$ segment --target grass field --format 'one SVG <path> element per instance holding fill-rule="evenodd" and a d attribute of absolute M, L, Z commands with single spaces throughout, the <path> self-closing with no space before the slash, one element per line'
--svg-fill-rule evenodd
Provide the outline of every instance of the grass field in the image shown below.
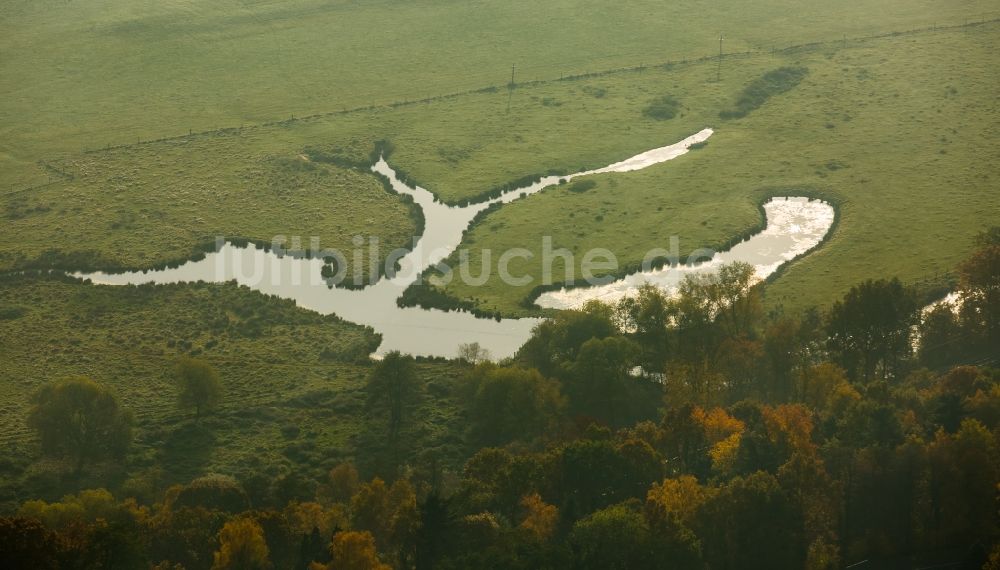
<path fill-rule="evenodd" d="M 908 282 L 934 282 L 968 254 L 973 234 L 998 222 L 1000 23 L 945 28 L 877 38 L 870 35 L 997 18 L 996 3 L 989 0 L 887 0 L 719 2 L 477 2 L 172 0 L 160 2 L 7 1 L 0 17 L 0 272 L 27 266 L 145 268 L 190 257 L 217 235 L 267 241 L 278 235 L 319 238 L 322 246 L 348 250 L 355 235 L 378 236 L 386 247 L 406 245 L 419 226 L 411 209 L 359 168 L 379 141 L 391 142 L 390 163 L 447 202 L 463 202 L 527 176 L 599 167 L 684 138 L 709 125 L 717 130 L 705 148 L 641 172 L 598 176 L 585 192 L 561 186 L 491 212 L 466 237 L 476 267 L 478 248 L 528 247 L 536 259 L 511 266 L 512 273 L 537 273 L 542 236 L 578 255 L 593 247 L 609 248 L 625 266 L 678 235 L 682 252 L 725 242 L 761 224 L 758 202 L 774 193 L 822 195 L 836 202 L 841 218 L 831 239 L 768 285 L 768 304 L 794 309 L 830 303 L 863 278 L 897 275 Z M 161 464 L 170 483 L 211 471 L 236 474 L 258 469 L 273 477 L 298 468 L 315 476 L 339 459 L 377 451 L 380 418 L 365 417 L 362 384 L 372 365 L 363 359 L 376 342 L 372 332 L 228 285 L 109 288 L 53 280 L 6 277 L 0 283 L 0 503 L 10 503 L 26 490 L 40 497 L 61 488 L 59 470 L 39 460 L 24 421 L 29 394 L 43 381 L 85 374 L 112 387 L 138 418 L 137 443 L 128 461 L 132 473 Z M 403 443 L 457 460 L 462 418 L 450 389 L 461 372 L 458 364 L 422 363 L 419 371 L 429 391 Z M 177 355 L 194 352 L 220 368 L 227 392 L 222 410 L 199 425 L 177 408 L 168 370 Z M 802 83 L 738 119 L 721 119 L 749 82 L 785 65 L 809 69 Z M 483 310 L 524 316 L 526 296 L 538 282 L 515 288 L 491 278 L 482 288 L 451 284 L 443 292 Z M 676 117 L 658 120 L 644 110 L 668 96 L 677 102 Z M 702 58 L 716 52 L 720 30 L 725 34 L 723 65 Z M 507 90 L 513 62 L 516 88 Z M 793 51 L 780 47 L 819 42 Z"/>
<path fill-rule="evenodd" d="M 823 40 L 978 19 L 998 11 L 992 0 L 849 0 L 833 4 L 816 0 L 766 0 L 749 5 L 735 0 L 705 4 L 648 0 L 624 3 L 567 0 L 490 2 L 365 0 L 219 1 L 192 0 L 79 2 L 11 0 L 0 12 L 0 189 L 14 188 L 46 181 L 47 173 L 35 164 L 51 155 L 211 129 L 277 120 L 357 106 L 419 98 L 495 85 L 506 86 L 512 64 L 518 65 L 517 80 L 551 79 L 566 75 L 714 54 L 720 30 L 729 52 Z"/>
<path fill-rule="evenodd" d="M 685 114 L 659 130 L 666 143 L 709 124 L 717 129 L 706 148 L 641 172 L 594 177 L 598 186 L 581 195 L 559 186 L 489 214 L 465 239 L 477 275 L 480 248 L 492 248 L 494 277 L 498 253 L 515 246 L 528 247 L 536 257 L 511 263 L 512 275 L 533 274 L 536 280 L 522 287 L 507 286 L 495 277 L 479 288 L 453 281 L 445 291 L 458 299 L 472 300 L 483 310 L 517 314 L 529 312 L 520 304 L 541 276 L 541 237 L 553 235 L 553 245 L 581 254 L 591 247 L 609 248 L 623 265 L 637 263 L 651 246 L 668 247 L 667 236 L 678 235 L 683 255 L 701 246 L 719 244 L 762 222 L 755 204 L 770 193 L 826 196 L 838 202 L 841 220 L 831 240 L 788 270 L 770 286 L 769 302 L 794 309 L 830 303 L 858 280 L 892 274 L 911 282 L 928 280 L 950 271 L 971 248 L 973 235 L 997 221 L 1000 203 L 995 180 L 1000 154 L 992 140 L 1000 126 L 995 87 L 1000 80 L 996 65 L 1000 26 L 991 25 L 821 47 L 792 54 L 754 56 L 725 67 L 722 86 L 715 83 L 715 64 L 698 64 L 679 71 L 632 74 L 620 86 L 611 78 L 595 82 L 608 87 L 600 108 L 570 93 L 581 85 L 538 87 L 537 96 L 572 99 L 586 122 L 565 128 L 554 118 L 548 137 L 564 136 L 566 145 L 575 133 L 588 142 L 592 124 L 599 132 L 603 118 L 619 127 L 606 129 L 611 140 L 622 130 L 643 131 L 637 109 L 653 93 L 669 92 L 685 104 Z M 719 120 L 720 102 L 753 77 L 782 65 L 805 66 L 810 73 L 797 88 L 778 96 L 740 120 Z M 419 180 L 426 175 L 404 164 Z M 642 133 L 633 137 L 655 147 Z"/>
<path fill-rule="evenodd" d="M 949 270 L 968 250 L 971 236 L 995 220 L 997 194 L 990 189 L 998 154 L 988 138 L 997 125 L 995 100 L 997 23 L 873 39 L 830 43 L 789 52 L 759 53 L 724 59 L 719 82 L 716 61 L 697 62 L 528 85 L 401 106 L 346 113 L 56 157 L 46 164 L 69 178 L 45 187 L 4 196 L 8 224 L 0 242 L 0 260 L 5 268 L 21 266 L 54 248 L 43 263 L 79 267 L 81 260 L 112 267 L 146 267 L 188 256 L 196 246 L 218 234 L 269 241 L 275 235 L 319 237 L 323 246 L 348 249 L 353 235 L 378 235 L 384 244 L 405 245 L 415 229 L 406 206 L 384 192 L 374 178 L 337 164 L 364 161 L 378 140 L 392 141 L 391 163 L 448 201 L 463 201 L 530 174 L 598 167 L 653 147 L 671 143 L 710 125 L 718 129 L 707 148 L 643 172 L 597 177 L 598 187 L 583 194 L 557 188 L 492 214 L 468 236 L 466 245 L 500 251 L 512 245 L 540 249 L 542 233 L 552 234 L 554 246 L 581 252 L 593 247 L 608 247 L 624 265 L 637 263 L 648 249 L 677 234 L 683 254 L 701 246 L 722 244 L 762 222 L 755 206 L 762 195 L 774 192 L 809 192 L 837 199 L 843 213 L 834 239 L 773 283 L 771 300 L 794 308 L 827 303 L 860 279 L 889 272 L 910 281 L 931 279 Z M 721 120 L 718 112 L 732 107 L 745 84 L 780 66 L 803 66 L 810 70 L 804 82 L 741 119 Z M 495 280 L 475 289 L 452 285 L 447 293 L 485 309 L 524 315 L 523 298 L 534 285 L 507 288 Z M 650 103 L 668 94 L 679 101 L 677 117 L 657 121 L 642 112 Z M 537 265 L 535 261 L 512 267 L 517 273 Z M 333 164 L 310 161 L 308 157 L 333 157 Z"/>
<path fill-rule="evenodd" d="M 132 473 L 158 465 L 167 481 L 184 482 L 207 471 L 238 475 L 258 469 L 275 476 L 293 469 L 317 477 L 343 458 L 375 455 L 383 427 L 380 418 L 365 418 L 363 385 L 371 366 L 366 357 L 378 342 L 370 330 L 312 313 L 233 285 L 150 286 L 114 288 L 45 279 L 7 279 L 0 289 L 0 354 L 4 355 L 0 375 L 0 446 L 3 450 L 1 504 L 33 484 L 40 494 L 57 494 L 61 488 L 48 464 L 40 461 L 25 422 L 30 395 L 44 382 L 82 374 L 110 387 L 137 419 L 136 442 L 128 461 Z M 191 411 L 178 409 L 171 368 L 177 356 L 190 353 L 211 363 L 221 372 L 224 394 L 221 409 L 201 422 L 195 422 Z M 454 418 L 455 408 L 448 395 L 449 382 L 457 375 L 456 365 L 427 363 L 419 365 L 420 378 L 439 391 L 413 414 L 405 436 L 413 448 L 430 449 L 442 444 L 436 440 Z"/>
<path fill-rule="evenodd" d="M 249 238 L 270 243 L 275 236 L 299 239 L 302 247 L 309 247 L 311 236 L 320 237 L 320 247 L 352 252 L 354 235 L 377 235 L 389 248 L 409 245 L 416 232 L 418 212 L 385 190 L 374 175 L 335 165 L 310 162 L 300 146 L 290 146 L 278 138 L 250 131 L 234 135 L 209 136 L 117 148 L 67 157 L 52 164 L 66 178 L 44 187 L 3 196 L 5 227 L 0 268 L 7 269 L 29 266 L 53 266 L 66 269 L 121 268 L 141 269 L 190 258 L 197 249 L 214 242 L 216 236 Z"/>

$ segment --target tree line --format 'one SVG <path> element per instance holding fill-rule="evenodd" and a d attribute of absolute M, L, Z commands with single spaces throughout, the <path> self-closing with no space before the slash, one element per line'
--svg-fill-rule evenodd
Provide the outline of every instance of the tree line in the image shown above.
<path fill-rule="evenodd" d="M 233 478 L 213 475 L 155 492 L 146 502 L 100 490 L 81 491 L 56 502 L 26 501 L 15 514 L 0 519 L 0 560 L 6 567 L 239 568 L 600 568 L 840 568 L 866 562 L 872 567 L 956 566 L 1000 569 L 998 502 L 1000 475 L 1000 345 L 1000 228 L 981 234 L 975 252 L 958 267 L 958 304 L 944 303 L 924 312 L 915 292 L 894 278 L 861 282 L 827 310 L 793 315 L 764 311 L 762 288 L 748 265 L 727 265 L 717 275 L 688 278 L 673 298 L 651 287 L 613 306 L 594 303 L 542 322 L 514 359 L 494 364 L 476 346 L 463 348 L 464 369 L 455 391 L 463 414 L 461 438 L 473 451 L 458 471 L 423 464 L 402 436 L 408 429 L 422 429 L 413 404 L 426 391 L 412 358 L 394 352 L 373 366 L 368 382 L 366 410 L 378 426 L 386 460 L 360 469 L 345 461 L 320 480 L 287 480 L 265 498 Z M 45 387 L 36 394 L 29 417 L 44 451 L 67 457 L 81 470 L 89 462 L 122 455 L 130 438 L 131 416 L 107 392 L 89 380 L 74 380 Z M 177 365 L 179 402 L 200 417 L 220 401 L 218 374 L 202 362 L 186 360 Z"/>

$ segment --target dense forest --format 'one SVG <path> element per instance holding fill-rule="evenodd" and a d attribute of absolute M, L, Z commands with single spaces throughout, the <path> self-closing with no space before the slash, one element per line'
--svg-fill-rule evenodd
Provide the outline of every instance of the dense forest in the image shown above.
<path fill-rule="evenodd" d="M 894 278 L 862 282 L 827 310 L 793 314 L 764 310 L 765 286 L 755 280 L 751 266 L 732 264 L 715 275 L 688 279 L 673 298 L 650 287 L 614 306 L 592 304 L 542 323 L 513 360 L 494 364 L 477 346 L 463 347 L 462 378 L 454 391 L 464 410 L 461 433 L 451 434 L 472 451 L 460 468 L 448 469 L 407 446 L 404 433 L 417 400 L 430 397 L 414 372 L 415 360 L 393 352 L 373 367 L 366 388 L 366 411 L 381 429 L 366 438 L 373 450 L 364 461 L 341 463 L 322 478 L 288 477 L 272 482 L 209 473 L 186 484 L 164 486 L 153 476 L 111 489 L 82 489 L 55 501 L 26 500 L 0 520 L 0 566 L 7 568 L 311 569 L 542 568 L 619 569 L 668 568 L 1000 568 L 998 500 L 1000 460 L 1000 227 L 981 234 L 976 251 L 957 269 L 956 300 L 927 307 L 915 291 Z M 25 421 L 35 431 L 42 453 L 67 463 L 77 474 L 125 455 L 136 419 L 106 388 L 84 377 L 50 383 L 35 394 Z M 216 369 L 188 356 L 175 364 L 179 403 L 198 419 L 211 414 L 222 396 Z"/>

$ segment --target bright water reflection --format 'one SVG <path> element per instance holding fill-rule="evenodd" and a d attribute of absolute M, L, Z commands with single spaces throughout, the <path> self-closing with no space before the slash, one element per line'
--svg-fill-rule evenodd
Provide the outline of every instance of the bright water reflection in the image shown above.
<path fill-rule="evenodd" d="M 444 205 L 425 189 L 406 187 L 383 159 L 371 169 L 388 177 L 395 192 L 411 196 L 423 211 L 426 229 L 412 250 L 400 259 L 400 272 L 361 290 L 329 288 L 321 273 L 324 261 L 276 254 L 251 247 L 236 247 L 228 243 L 199 261 L 192 261 L 175 268 L 142 272 L 75 274 L 99 284 L 120 285 L 149 283 L 210 282 L 234 281 L 264 293 L 294 300 L 300 306 L 324 314 L 336 314 L 345 320 L 371 327 L 383 337 L 376 356 L 395 350 L 415 355 L 454 357 L 462 343 L 477 342 L 496 358 L 511 357 L 524 342 L 540 319 L 533 318 L 493 320 L 477 318 L 467 313 L 398 307 L 396 301 L 421 272 L 448 257 L 458 246 L 473 217 L 494 203 L 507 203 L 538 192 L 559 182 L 592 174 L 638 170 L 684 155 L 691 145 L 707 140 L 714 131 L 707 128 L 675 144 L 652 150 L 603 168 L 561 177 L 549 176 L 527 187 L 509 191 L 498 197 L 462 207 Z M 739 257 L 755 263 L 761 272 L 771 272 L 779 265 L 815 245 L 832 223 L 832 209 L 822 203 L 794 200 L 768 203 L 768 229 L 733 249 L 736 254 L 753 247 L 754 255 Z M 560 308 L 577 306 L 588 298 L 616 299 L 639 286 L 634 276 L 608 286 L 549 293 L 538 300 L 540 305 Z M 659 283 L 656 275 L 639 277 Z M 717 266 L 717 261 L 703 267 Z"/>

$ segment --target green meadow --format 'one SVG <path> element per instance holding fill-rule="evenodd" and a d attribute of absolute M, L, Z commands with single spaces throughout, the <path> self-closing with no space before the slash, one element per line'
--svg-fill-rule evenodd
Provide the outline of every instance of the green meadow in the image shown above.
<path fill-rule="evenodd" d="M 201 255 L 217 236 L 262 243 L 281 236 L 348 252 L 357 236 L 379 238 L 383 252 L 409 246 L 424 222 L 413 206 L 390 192 L 366 169 L 375 149 L 384 149 L 392 167 L 448 204 L 472 202 L 533 177 L 598 168 L 713 127 L 708 144 L 672 161 L 631 173 L 601 175 L 554 187 L 480 216 L 463 241 L 476 276 L 489 249 L 491 275 L 481 287 L 460 283 L 412 292 L 432 305 L 519 316 L 545 314 L 530 303 L 541 273 L 543 238 L 575 255 L 574 274 L 588 249 L 607 248 L 625 268 L 676 238 L 681 256 L 704 247 L 721 248 L 763 225 L 760 204 L 770 196 L 794 195 L 828 199 L 839 211 L 833 234 L 821 247 L 784 268 L 765 288 L 767 306 L 792 312 L 830 304 L 863 279 L 897 276 L 925 293 L 947 284 L 957 263 L 973 250 L 973 235 L 998 222 L 1000 11 L 992 0 L 783 0 L 691 2 L 314 0 L 11 1 L 0 15 L 0 508 L 67 487 L 126 486 L 122 472 L 174 484 L 211 472 L 279 478 L 295 471 L 316 479 L 345 458 L 367 468 L 386 458 L 385 420 L 367 413 L 365 384 L 378 338 L 373 331 L 227 283 L 107 288 L 50 276 L 16 274 L 21 269 L 147 269 Z M 70 482 L 66 466 L 41 457 L 25 420 L 32 393 L 48 381 L 85 375 L 110 388 L 136 417 L 136 439 L 125 470 L 107 469 Z M 456 471 L 470 451 L 456 389 L 464 363 L 418 361 L 422 397 L 409 414 L 400 449 Z M 178 406 L 171 366 L 183 354 L 204 359 L 222 373 L 224 400 L 218 412 L 199 421 Z M 513 261 L 509 271 L 536 277 L 523 287 L 503 283 L 497 275 L 497 258 L 510 248 L 527 248 L 534 257 Z M 758 86 L 791 75 L 797 80 L 761 99 Z"/>
<path fill-rule="evenodd" d="M 762 223 L 757 205 L 766 196 L 783 193 L 822 196 L 836 203 L 841 213 L 834 235 L 823 247 L 790 266 L 768 289 L 769 303 L 794 309 L 826 304 L 861 279 L 890 274 L 917 283 L 936 283 L 969 251 L 971 236 L 996 219 L 1000 199 L 995 190 L 997 50 L 1000 27 L 995 22 L 867 39 L 869 34 L 926 27 L 947 16 L 952 26 L 989 15 L 989 3 L 881 2 L 874 18 L 871 3 L 859 0 L 836 9 L 815 2 L 808 23 L 777 15 L 807 12 L 773 0 L 749 16 L 761 21 L 735 26 L 740 10 L 631 3 L 621 6 L 587 6 L 594 18 L 560 19 L 585 9 L 568 2 L 533 4 L 347 2 L 237 5 L 176 2 L 141 4 L 25 3 L 9 5 L 1 17 L 0 171 L 4 229 L 0 236 L 0 268 L 55 267 L 147 268 L 188 258 L 217 235 L 269 242 L 276 235 L 320 238 L 322 246 L 348 250 L 355 235 L 378 236 L 386 246 L 406 245 L 419 226 L 411 210 L 361 167 L 379 141 L 388 141 L 392 165 L 448 202 L 465 202 L 527 176 L 595 168 L 683 138 L 709 125 L 717 130 L 707 146 L 667 163 L 635 173 L 596 176 L 586 192 L 558 186 L 484 216 L 466 237 L 477 269 L 479 248 L 527 247 L 539 254 L 543 234 L 578 256 L 594 246 L 610 249 L 625 266 L 677 235 L 683 255 L 702 246 L 720 246 Z M 10 302 L 58 316 L 70 290 L 104 299 L 128 298 L 127 290 L 64 285 L 6 285 L 0 288 Z M 443 293 L 486 311 L 528 315 L 525 299 L 537 282 L 513 288 L 492 277 L 482 288 L 450 284 Z M 782 66 L 809 69 L 803 81 L 740 118 L 720 119 L 754 80 Z M 5 337 L 67 350 L 88 338 L 60 319 L 4 321 Z M 711 54 L 716 28 L 728 29 L 723 61 L 687 59 Z M 169 288 L 171 295 L 238 295 L 226 287 Z M 43 377 L 92 371 L 70 357 Z M 510 269 L 539 274 L 540 255 Z M 360 22 L 381 21 L 385 35 L 362 33 Z M 672 118 L 645 111 L 669 97 Z M 512 91 L 506 87 L 508 62 L 521 62 Z M 769 47 L 821 40 L 829 41 L 792 50 L 770 51 Z M 147 298 L 148 319 L 161 311 Z M 22 331 L 15 324 L 47 323 Z"/>
<path fill-rule="evenodd" d="M 637 264 L 650 247 L 666 247 L 676 235 L 683 255 L 702 246 L 718 247 L 762 224 L 757 204 L 767 195 L 794 194 L 824 197 L 837 203 L 841 216 L 831 241 L 784 272 L 770 287 L 769 301 L 793 309 L 826 304 L 859 280 L 888 273 L 912 282 L 938 284 L 970 248 L 972 235 L 995 220 L 998 200 L 990 178 L 998 157 L 990 138 L 999 123 L 995 106 L 997 23 L 991 23 L 866 39 L 850 39 L 772 53 L 764 50 L 715 60 L 686 62 L 484 91 L 397 106 L 360 110 L 55 156 L 44 163 L 57 180 L 48 185 L 3 195 L 7 227 L 0 240 L 2 267 L 143 268 L 184 259 L 218 235 L 268 242 L 275 236 L 319 237 L 322 246 L 350 250 L 354 235 L 377 236 L 385 246 L 407 246 L 418 227 L 412 211 L 359 167 L 380 141 L 388 141 L 392 165 L 448 202 L 464 202 L 527 176 L 598 167 L 683 138 L 709 125 L 717 130 L 707 146 L 681 158 L 640 172 L 593 177 L 597 186 L 583 193 L 559 186 L 485 216 L 465 239 L 478 274 L 480 247 L 493 249 L 494 278 L 479 288 L 453 283 L 443 292 L 481 310 L 517 315 L 533 312 L 524 301 L 538 281 L 516 288 L 496 280 L 495 258 L 509 247 L 526 247 L 539 254 L 544 234 L 579 256 L 594 246 L 612 250 L 622 267 Z M 735 106 L 745 87 L 774 69 L 797 66 L 808 70 L 802 82 L 737 119 L 719 116 Z M 673 118 L 657 118 L 644 111 L 665 96 L 677 103 Z M 540 276 L 540 254 L 512 265 L 513 273 Z"/>
<path fill-rule="evenodd" d="M 942 24 L 997 16 L 997 5 L 989 0 L 850 0 L 834 3 L 811 0 L 765 0 L 752 6 L 735 0 L 711 3 L 640 1 L 624 3 L 567 0 L 488 2 L 363 0 L 221 1 L 159 0 L 83 2 L 12 0 L 0 12 L 0 190 L 45 182 L 48 174 L 36 163 L 61 153 L 202 131 L 476 89 L 507 84 L 513 63 L 520 82 L 715 54 L 720 31 L 724 34 L 726 51 L 736 52 Z"/>
<path fill-rule="evenodd" d="M 484 286 L 468 286 L 455 279 L 443 291 L 484 311 L 520 314 L 534 312 L 523 303 L 542 275 L 542 238 L 551 235 L 553 247 L 574 251 L 578 280 L 582 255 L 590 248 L 609 248 L 622 266 L 637 265 L 651 247 L 669 247 L 669 236 L 678 236 L 682 256 L 702 246 L 718 247 L 763 223 L 756 205 L 770 195 L 803 195 L 831 200 L 839 209 L 839 222 L 827 244 L 789 267 L 769 286 L 769 303 L 792 309 L 828 304 L 860 280 L 890 273 L 925 289 L 940 285 L 970 247 L 975 234 L 996 221 L 1000 203 L 994 178 L 1000 156 L 993 141 L 1000 124 L 995 96 L 1000 76 L 995 65 L 1000 27 L 993 25 L 820 46 L 787 54 L 761 54 L 722 64 L 723 80 L 716 83 L 717 65 L 709 63 L 602 78 L 591 83 L 560 83 L 514 92 L 522 100 L 568 100 L 553 112 L 541 104 L 536 114 L 551 117 L 550 152 L 565 155 L 563 148 L 601 143 L 575 143 L 572 138 L 613 140 L 623 131 L 641 144 L 638 148 L 619 143 L 617 147 L 631 150 L 611 156 L 615 161 L 640 150 L 672 142 L 709 125 L 716 129 L 707 146 L 675 160 L 638 172 L 594 176 L 595 187 L 582 193 L 560 185 L 490 213 L 466 236 L 473 276 L 480 273 L 482 249 L 492 249 L 492 276 Z M 718 113 L 732 106 L 742 85 L 783 65 L 808 68 L 809 72 L 798 86 L 772 98 L 742 119 L 721 119 Z M 681 113 L 661 126 L 638 112 L 655 94 L 671 94 L 682 103 Z M 527 247 L 535 256 L 529 260 L 517 258 L 510 264 L 511 274 L 536 277 L 521 288 L 502 283 L 497 274 L 497 257 L 512 247 Z M 549 163 L 570 172 L 577 170 L 572 162 L 547 159 L 542 148 L 525 151 L 527 173 Z M 558 113 L 575 104 L 574 114 L 587 119 L 563 130 Z M 596 103 L 585 96 L 587 86 L 607 92 Z M 419 180 L 435 178 L 404 162 L 407 171 Z M 529 138 L 516 130 L 508 137 L 508 147 L 518 148 L 516 140 Z M 602 166 L 592 155 L 579 166 Z M 556 261 L 556 280 L 562 280 L 563 266 Z"/>
<path fill-rule="evenodd" d="M 184 482 L 205 472 L 242 473 L 257 471 L 276 477 L 294 470 L 319 476 L 340 460 L 375 461 L 383 444 L 381 419 L 365 417 L 364 383 L 372 365 L 367 356 L 378 345 L 378 337 L 368 329 L 295 307 L 292 302 L 274 299 L 230 284 L 126 287 L 96 287 L 53 279 L 7 278 L 0 289 L 0 393 L 1 505 L 28 489 L 42 497 L 63 488 L 59 478 L 72 476 L 57 464 L 37 458 L 26 419 L 32 393 L 48 380 L 85 375 L 110 388 L 136 417 L 136 443 L 127 461 L 132 474 L 156 467 L 161 483 Z M 426 398 L 411 412 L 405 440 L 413 449 L 441 449 L 442 459 L 456 458 L 455 443 L 439 440 L 456 419 L 456 407 L 449 394 L 459 368 L 453 364 L 421 363 L 418 371 L 432 398 Z M 172 365 L 181 355 L 192 355 L 209 363 L 221 372 L 223 392 L 221 407 L 209 417 L 196 421 L 193 411 L 179 409 Z M 98 487 L 111 474 L 99 469 L 88 475 Z"/>
<path fill-rule="evenodd" d="M 271 243 L 275 236 L 285 236 L 284 247 L 309 248 L 311 236 L 321 237 L 321 248 L 335 248 L 348 254 L 354 250 L 353 237 L 359 235 L 375 235 L 392 247 L 407 246 L 415 233 L 421 214 L 385 189 L 372 174 L 311 161 L 301 152 L 270 153 L 269 142 L 250 132 L 235 136 L 202 137 L 119 148 L 68 157 L 55 164 L 65 178 L 47 186 L 4 196 L 5 229 L 0 264 L 5 270 L 27 267 L 58 267 L 68 269 L 142 269 L 189 259 L 221 236 Z"/>

